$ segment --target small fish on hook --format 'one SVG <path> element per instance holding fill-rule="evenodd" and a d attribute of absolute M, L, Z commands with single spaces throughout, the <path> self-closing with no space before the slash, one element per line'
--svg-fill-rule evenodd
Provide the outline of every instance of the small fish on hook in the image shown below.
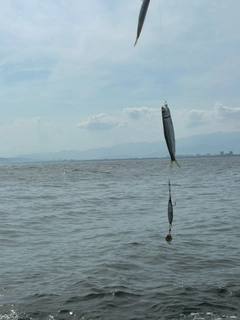
<path fill-rule="evenodd" d="M 136 40 L 134 46 L 136 46 L 137 42 L 141 32 L 144 22 L 147 12 L 150 1 L 151 0 L 143 0 L 142 3 L 139 15 L 138 23 L 137 32 Z"/>
<path fill-rule="evenodd" d="M 172 204 L 171 193 L 171 188 L 170 179 L 168 183 L 169 187 L 169 194 L 168 209 L 168 213 L 169 229 L 169 233 L 166 237 L 165 239 L 169 244 L 172 241 L 171 230 L 173 219 L 173 206 L 177 205 L 175 201 L 174 205 Z"/>
<path fill-rule="evenodd" d="M 173 219 L 173 206 L 174 206 L 177 204 L 175 203 L 174 205 L 172 203 L 171 196 L 171 190 L 170 179 L 169 181 L 169 194 L 168 209 L 168 218 L 170 226 L 172 225 Z"/>
<path fill-rule="evenodd" d="M 167 146 L 170 156 L 171 159 L 170 168 L 172 168 L 172 164 L 175 163 L 176 163 L 179 168 L 180 166 L 176 159 L 175 152 L 175 138 L 174 129 L 171 117 L 170 108 L 169 110 L 168 105 L 166 101 L 163 107 L 162 105 L 162 119 L 163 123 L 164 135 Z"/>

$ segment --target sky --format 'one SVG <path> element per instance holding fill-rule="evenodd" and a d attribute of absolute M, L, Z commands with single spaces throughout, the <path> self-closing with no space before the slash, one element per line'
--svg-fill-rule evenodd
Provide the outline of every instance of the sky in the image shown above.
<path fill-rule="evenodd" d="M 174 126 L 176 139 L 193 135 L 211 133 L 221 131 L 225 132 L 240 131 L 240 54 L 240 0 L 207 0 L 151 0 L 141 35 L 136 46 L 134 47 L 139 12 L 142 2 L 138 0 L 1 0 L 0 7 L 0 157 L 13 157 L 26 154 L 54 152 L 62 150 L 83 150 L 131 142 L 150 142 L 164 140 L 160 107 L 167 101 L 170 109 Z"/>

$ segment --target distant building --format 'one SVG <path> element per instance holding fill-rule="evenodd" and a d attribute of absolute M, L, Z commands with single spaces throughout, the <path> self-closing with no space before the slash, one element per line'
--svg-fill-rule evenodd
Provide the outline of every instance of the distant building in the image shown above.
<path fill-rule="evenodd" d="M 233 155 L 233 151 L 230 151 L 229 154 L 230 155 L 232 156 Z"/>
<path fill-rule="evenodd" d="M 221 156 L 224 155 L 224 151 L 221 151 L 220 154 Z"/>

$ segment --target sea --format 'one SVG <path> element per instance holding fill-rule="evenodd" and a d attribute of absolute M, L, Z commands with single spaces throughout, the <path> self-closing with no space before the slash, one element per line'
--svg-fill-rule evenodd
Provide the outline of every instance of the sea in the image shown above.
<path fill-rule="evenodd" d="M 175 164 L 170 171 L 170 159 L 142 159 L 14 164 L 0 164 L 0 319 L 36 320 L 114 319 L 209 319 L 240 319 L 240 156 L 227 157 L 207 157 L 179 158 L 180 169 Z M 170 178 L 174 216 L 171 230 L 172 242 L 168 243 L 165 239 L 169 232 L 168 211 L 167 213 L 169 195 L 168 184 Z"/>

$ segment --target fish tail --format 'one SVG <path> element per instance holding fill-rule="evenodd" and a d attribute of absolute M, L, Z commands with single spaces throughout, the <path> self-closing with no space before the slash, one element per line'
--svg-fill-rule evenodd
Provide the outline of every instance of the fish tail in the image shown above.
<path fill-rule="evenodd" d="M 177 160 L 175 159 L 176 160 L 171 160 L 170 167 L 171 170 L 174 162 L 180 169 L 180 166 Z"/>

